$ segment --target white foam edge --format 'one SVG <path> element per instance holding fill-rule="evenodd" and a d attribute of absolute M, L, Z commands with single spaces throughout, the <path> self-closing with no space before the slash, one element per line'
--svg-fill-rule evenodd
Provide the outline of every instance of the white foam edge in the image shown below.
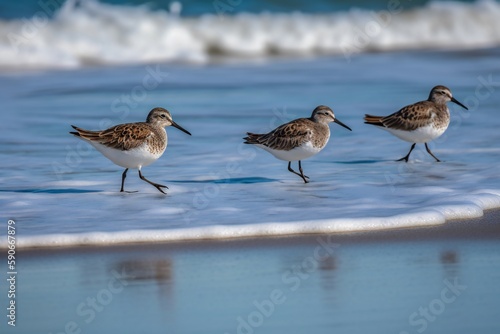
<path fill-rule="evenodd" d="M 290 223 L 276 223 L 278 222 L 238 225 L 217 225 L 205 227 L 185 228 L 157 230 L 132 230 L 116 232 L 97 232 L 74 234 L 53 234 L 40 236 L 18 237 L 16 248 L 26 249 L 31 248 L 75 247 L 88 246 L 105 246 L 147 243 L 160 243 L 186 241 L 215 240 L 223 240 L 241 238 L 269 237 L 293 235 L 341 233 L 350 232 L 364 232 L 396 229 L 426 227 L 443 224 L 448 220 L 477 218 L 483 215 L 482 207 L 474 204 L 468 205 L 453 205 L 430 208 L 426 211 L 397 215 L 389 217 L 356 218 L 346 219 L 329 219 L 305 221 Z M 9 245 L 5 242 L 1 242 L 0 248 L 5 249 Z M 500 197 L 497 195 L 499 204 Z"/>
<path fill-rule="evenodd" d="M 442 213 L 436 211 L 416 214 L 407 214 L 390 217 L 346 219 L 330 219 L 306 221 L 291 223 L 268 223 L 237 225 L 216 225 L 204 227 L 170 229 L 160 230 L 132 230 L 117 232 L 97 232 L 74 234 L 55 234 L 39 236 L 19 237 L 16 246 L 18 248 L 71 247 L 80 246 L 105 246 L 125 244 L 207 240 L 222 240 L 226 239 L 260 237 L 326 233 L 335 233 L 378 230 L 411 227 L 426 226 L 442 224 L 446 221 Z M 0 248 L 6 248 L 6 243 L 2 243 Z"/>

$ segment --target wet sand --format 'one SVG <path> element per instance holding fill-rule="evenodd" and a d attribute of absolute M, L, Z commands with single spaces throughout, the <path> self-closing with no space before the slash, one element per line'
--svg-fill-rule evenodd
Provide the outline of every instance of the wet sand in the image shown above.
<path fill-rule="evenodd" d="M 22 250 L 19 255 L 18 318 L 15 333 L 79 333 L 108 333 L 114 331 L 122 333 L 357 333 L 497 333 L 500 329 L 498 318 L 500 306 L 500 211 L 489 211 L 480 219 L 454 221 L 443 225 L 423 228 L 340 234 L 172 243 L 145 245 Z"/>

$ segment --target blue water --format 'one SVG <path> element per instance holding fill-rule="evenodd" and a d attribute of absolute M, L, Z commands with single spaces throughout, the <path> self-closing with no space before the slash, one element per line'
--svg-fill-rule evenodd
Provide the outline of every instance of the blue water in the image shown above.
<path fill-rule="evenodd" d="M 143 0 L 101 0 L 100 2 L 104 4 L 135 6 L 146 6 L 154 10 L 169 10 L 172 3 L 177 3 L 181 4 L 183 14 L 187 16 L 197 16 L 205 14 L 223 12 L 226 14 L 234 14 L 244 12 L 252 12 L 256 13 L 264 11 L 273 12 L 291 12 L 300 10 L 302 12 L 314 13 L 338 11 L 345 11 L 355 7 L 379 10 L 386 9 L 388 5 L 387 1 L 380 0 L 372 1 L 365 0 L 349 1 L 336 1 L 334 2 L 325 0 L 317 1 L 309 1 L 303 0 L 290 2 L 275 0 L 258 0 L 254 1 L 232 0 L 208 1 L 201 0 L 197 1 Z M 0 17 L 11 18 L 31 17 L 38 12 L 46 8 L 53 10 L 60 9 L 66 0 L 49 1 L 31 0 L 21 0 L 5 2 L 0 5 Z M 412 8 L 425 5 L 431 1 L 426 0 L 414 0 L 410 1 L 402 1 L 405 7 Z M 474 1 L 472 0 L 459 2 L 469 3 Z M 46 4 L 46 7 L 40 4 Z"/>
<path fill-rule="evenodd" d="M 480 217 L 485 209 L 500 207 L 499 156 L 497 122 L 500 82 L 500 36 L 490 23 L 500 21 L 500 4 L 490 1 L 459 3 L 433 2 L 393 13 L 386 26 L 360 48 L 339 50 L 326 35 L 330 30 L 342 34 L 344 24 L 352 31 L 364 27 L 382 14 L 359 2 L 360 9 L 345 9 L 342 4 L 321 15 L 315 13 L 316 5 L 306 6 L 302 14 L 288 10 L 274 13 L 241 12 L 221 17 L 213 14 L 185 16 L 177 3 L 168 12 L 147 7 L 83 1 L 67 3 L 35 33 L 41 38 L 29 39 L 16 50 L 0 47 L 0 62 L 5 65 L 0 73 L 1 120 L 0 153 L 4 165 L 0 173 L 0 208 L 6 218 L 16 220 L 21 246 L 35 245 L 127 242 L 364 230 L 437 224 L 450 219 Z M 193 137 L 169 127 L 169 145 L 163 157 L 143 170 L 145 177 L 169 187 L 166 197 L 138 178 L 136 171 L 129 171 L 125 189 L 139 191 L 131 194 L 118 193 L 122 171 L 88 145 L 69 135 L 70 124 L 90 129 L 102 129 L 118 123 L 143 121 L 151 108 L 158 106 L 170 109 L 175 121 L 193 133 Z M 307 117 L 319 103 L 331 106 L 339 119 L 354 129 L 351 133 L 333 123 L 330 143 L 320 154 L 302 163 L 312 182 L 306 185 L 270 154 L 242 143 L 246 131 L 265 132 L 294 118 Z M 362 122 L 364 113 L 385 115 L 427 97 L 431 88 L 439 83 L 449 86 L 457 99 L 469 107 L 469 112 L 451 103 L 452 121 L 447 132 L 430 146 L 443 163 L 436 163 L 419 144 L 408 164 L 393 161 L 405 155 L 411 145 Z M 22 32 L 24 20 L 5 18 L 0 30 Z M 401 40 L 402 24 L 420 28 L 417 35 L 408 34 L 411 47 Z"/>
<path fill-rule="evenodd" d="M 500 140 L 495 116 L 500 100 L 496 86 L 481 88 L 481 81 L 499 78 L 498 48 L 478 51 L 361 54 L 348 63 L 341 57 L 289 60 L 271 60 L 254 63 L 195 66 L 168 64 L 6 74 L 1 77 L 3 107 L 0 122 L 10 125 L 1 132 L 2 170 L 0 200 L 4 216 L 17 221 L 19 239 L 55 234 L 176 229 L 176 234 L 165 233 L 165 238 L 184 238 L 213 233 L 218 237 L 271 234 L 380 228 L 393 216 L 392 227 L 442 222 L 446 219 L 480 216 L 483 210 L 499 206 L 498 149 L 494 144 Z M 139 191 L 131 194 L 119 193 L 122 169 L 114 165 L 89 146 L 68 134 L 72 124 L 91 129 L 103 128 L 116 123 L 142 121 L 153 106 L 163 106 L 171 111 L 175 121 L 194 134 L 190 136 L 168 127 L 169 145 L 163 157 L 142 171 L 150 179 L 169 186 L 167 197 L 139 179 L 135 171 L 129 171 L 125 189 Z M 408 164 L 393 162 L 407 153 L 410 145 L 362 122 L 363 113 L 388 114 L 409 103 L 424 99 L 435 84 L 449 85 L 458 100 L 469 106 L 469 112 L 451 104 L 452 122 L 445 135 L 430 146 L 443 163 L 436 163 L 419 144 Z M 294 118 L 307 116 L 319 103 L 331 106 L 339 119 L 353 128 L 351 133 L 333 123 L 330 143 L 320 154 L 302 163 L 312 183 L 306 184 L 285 169 L 287 164 L 260 150 L 241 143 L 246 131 L 265 131 Z M 126 95 L 133 95 L 151 70 L 156 70 L 162 82 L 127 105 Z M 52 236 L 37 240 L 35 244 L 47 244 L 65 238 Z M 198 230 L 215 225 L 227 226 L 220 231 Z M 154 233 L 143 238 L 163 238 Z M 132 232 L 126 238 L 133 238 L 139 234 Z"/>
<path fill-rule="evenodd" d="M 469 2 L 427 2 L 415 1 L 387 2 L 383 1 L 371 2 L 317 2 L 285 4 L 281 2 L 224 0 L 182 3 L 153 2 L 139 6 L 109 4 L 92 0 L 67 0 L 60 8 L 53 5 L 61 2 L 54 1 L 26 4 L 25 10 L 18 10 L 15 2 L 5 6 L 6 17 L 0 18 L 0 70 L 5 71 L 48 68 L 78 68 L 99 65 L 103 66 L 145 63 L 170 62 L 194 64 L 202 64 L 230 60 L 261 60 L 277 56 L 298 58 L 328 55 L 341 55 L 347 60 L 362 52 L 429 49 L 442 50 L 470 50 L 500 46 L 500 3 L 492 0 Z M 231 9 L 216 9 L 214 3 L 231 3 Z M 10 15 L 11 10 L 19 15 Z"/>
<path fill-rule="evenodd" d="M 421 328 L 408 318 L 421 308 L 439 302 L 447 282 L 457 279 L 468 288 L 427 327 L 425 333 L 498 333 L 498 244 L 494 227 L 489 235 L 443 238 L 433 228 L 406 239 L 393 240 L 388 230 L 377 241 L 357 242 L 354 236 L 343 238 L 334 232 L 367 231 L 441 224 L 453 219 L 480 217 L 486 210 L 500 207 L 498 108 L 500 104 L 500 2 L 491 0 L 462 2 L 422 1 L 404 2 L 388 15 L 387 1 L 234 1 L 232 10 L 218 13 L 212 1 L 169 2 L 99 1 L 67 1 L 57 10 L 44 11 L 38 0 L 25 0 L 0 3 L 0 161 L 0 210 L 4 222 L 16 221 L 18 327 L 8 327 L 3 313 L 2 333 L 61 333 L 75 324 L 85 333 L 225 333 L 238 333 L 238 316 L 247 320 L 256 305 L 278 289 L 286 297 L 253 333 L 418 333 Z M 169 186 L 166 197 L 129 170 L 125 186 L 136 193 L 119 193 L 122 169 L 68 133 L 72 125 L 101 130 L 117 123 L 144 121 L 149 110 L 159 105 L 170 110 L 175 121 L 194 134 L 190 136 L 168 127 L 169 143 L 165 155 L 142 171 L 148 179 Z M 302 162 L 306 174 L 312 178 L 309 184 L 287 171 L 287 164 L 256 148 L 242 144 L 246 131 L 264 132 L 297 117 L 307 117 L 320 103 L 332 107 L 337 117 L 353 129 L 352 133 L 332 123 L 330 142 L 321 153 Z M 364 113 L 387 115 L 406 105 L 427 98 L 432 86 L 446 84 L 469 111 L 450 103 L 451 123 L 445 134 L 429 146 L 443 162 L 438 163 L 418 144 L 408 163 L 394 162 L 408 152 L 410 145 L 379 129 L 363 124 Z M 331 255 L 308 270 L 303 264 L 315 254 L 317 239 L 272 239 L 207 243 L 178 243 L 156 246 L 152 242 L 270 236 L 311 233 L 335 233 L 323 236 L 339 243 Z M 105 307 L 92 318 L 87 298 L 97 298 Z M 489 224 L 467 222 L 453 226 L 475 232 Z M 125 270 L 123 291 L 108 287 Z M 0 248 L 6 248 L 6 224 L 0 224 Z M 88 245 L 124 244 L 123 247 L 92 248 Z M 7 287 L 2 284 L 0 303 L 5 306 Z M 41 248 L 50 246 L 68 246 L 61 251 Z"/>

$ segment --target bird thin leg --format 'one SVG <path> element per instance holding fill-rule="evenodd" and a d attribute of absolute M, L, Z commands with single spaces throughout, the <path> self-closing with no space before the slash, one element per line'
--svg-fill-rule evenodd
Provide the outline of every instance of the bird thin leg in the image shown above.
<path fill-rule="evenodd" d="M 305 179 L 310 177 L 304 175 L 301 167 L 300 160 L 299 163 L 299 171 L 300 169 L 301 173 L 299 173 L 295 171 L 291 168 L 291 160 L 288 165 L 288 170 L 293 173 L 299 176 L 303 179 L 305 183 L 307 183 L 309 182 Z"/>
<path fill-rule="evenodd" d="M 121 188 L 120 192 L 124 192 L 124 184 L 126 177 L 126 173 L 127 175 L 128 168 L 126 168 L 123 173 L 122 175 L 122 179 Z"/>
<path fill-rule="evenodd" d="M 400 159 L 396 160 L 397 161 L 401 161 L 405 160 L 403 161 L 408 162 L 409 157 L 412 151 L 415 147 L 416 143 L 414 143 L 411 147 L 411 148 L 407 155 L 404 157 Z"/>
<path fill-rule="evenodd" d="M 155 183 L 145 178 L 142 174 L 140 169 L 138 170 L 140 178 L 145 181 L 157 188 L 157 190 L 158 190 L 164 194 L 167 194 L 160 188 L 167 188 L 168 190 L 168 187 L 160 184 Z"/>
<path fill-rule="evenodd" d="M 300 176 L 302 175 L 298 173 L 291 168 L 291 161 L 289 161 L 288 168 L 289 171 L 299 176 Z"/>
<path fill-rule="evenodd" d="M 122 175 L 122 181 L 121 188 L 120 192 L 124 192 L 131 193 L 138 192 L 136 191 L 124 191 L 124 183 L 128 169 L 129 168 L 126 168 Z"/>
<path fill-rule="evenodd" d="M 303 170 L 301 166 L 301 162 L 300 159 L 298 163 L 300 174 L 302 175 L 300 175 L 306 184 L 307 183 L 310 182 L 305 178 L 309 178 L 309 177 L 304 175 Z"/>
<path fill-rule="evenodd" d="M 430 150 L 426 142 L 425 145 L 427 151 L 431 156 L 435 158 L 437 162 L 441 162 Z"/>

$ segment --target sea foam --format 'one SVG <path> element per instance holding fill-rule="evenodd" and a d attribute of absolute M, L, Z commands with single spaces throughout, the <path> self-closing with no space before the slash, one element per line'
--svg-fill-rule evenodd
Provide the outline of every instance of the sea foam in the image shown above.
<path fill-rule="evenodd" d="M 76 68 L 90 65 L 168 62 L 206 63 L 221 57 L 244 58 L 264 58 L 272 56 L 339 55 L 349 58 L 356 53 L 374 51 L 433 49 L 465 49 L 496 46 L 500 44 L 500 4 L 490 0 L 480 1 L 470 4 L 454 2 L 432 2 L 424 7 L 405 10 L 403 6 L 394 11 L 373 11 L 354 9 L 349 11 L 319 14 L 293 13 L 241 13 L 234 15 L 207 14 L 196 17 L 181 17 L 180 6 L 172 6 L 170 11 L 154 11 L 146 6 L 123 6 L 105 4 L 91 0 L 87 1 L 69 1 L 48 20 L 45 14 L 22 20 L 0 20 L 0 68 Z"/>
<path fill-rule="evenodd" d="M 107 246 L 128 244 L 209 240 L 220 240 L 242 238 L 271 237 L 279 236 L 355 232 L 366 232 L 382 230 L 423 227 L 443 224 L 450 220 L 457 219 L 469 219 L 481 217 L 486 209 L 500 208 L 500 192 L 485 190 L 461 199 L 462 204 L 452 205 L 437 205 L 419 209 L 412 212 L 385 217 L 343 218 L 318 219 L 290 222 L 277 222 L 231 225 L 215 225 L 194 227 L 148 230 L 132 230 L 112 232 L 93 232 L 37 235 L 18 238 L 16 247 L 23 248 L 41 248 L 64 247 L 93 246 Z M 0 243 L 0 248 L 7 248 L 7 242 L 3 239 Z"/>

